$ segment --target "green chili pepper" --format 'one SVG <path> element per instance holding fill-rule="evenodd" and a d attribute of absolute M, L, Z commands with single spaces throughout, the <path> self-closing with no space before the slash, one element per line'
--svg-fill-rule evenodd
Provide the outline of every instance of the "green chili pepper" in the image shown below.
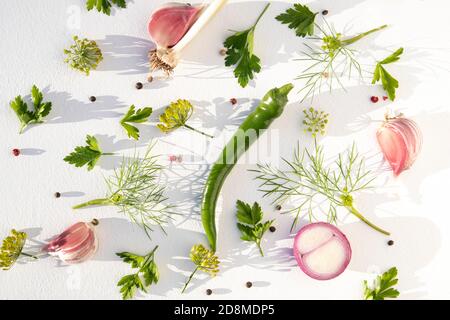
<path fill-rule="evenodd" d="M 246 152 L 252 143 L 256 141 L 260 134 L 260 131 L 268 128 L 273 121 L 281 115 L 288 101 L 287 96 L 294 86 L 291 84 L 287 84 L 279 88 L 273 88 L 266 94 L 258 106 L 244 121 L 225 147 L 218 159 L 213 165 L 205 185 L 201 207 L 201 213 L 203 226 L 212 250 L 216 251 L 216 240 L 217 236 L 215 222 L 215 213 L 216 203 L 222 186 L 226 178 L 231 171 L 240 156 Z"/>

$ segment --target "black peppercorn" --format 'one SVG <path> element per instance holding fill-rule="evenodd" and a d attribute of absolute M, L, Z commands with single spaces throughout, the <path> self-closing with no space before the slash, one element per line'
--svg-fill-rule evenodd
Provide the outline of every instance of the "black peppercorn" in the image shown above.
<path fill-rule="evenodd" d="M 212 294 L 212 290 L 211 289 L 207 289 L 206 292 L 207 295 L 211 295 Z"/>
<path fill-rule="evenodd" d="M 97 226 L 99 223 L 98 219 L 94 218 L 91 222 L 92 225 Z"/>
<path fill-rule="evenodd" d="M 57 192 L 53 195 L 57 198 L 60 198 L 61 197 L 61 193 L 59 192 Z"/>
<path fill-rule="evenodd" d="M 141 82 L 137 82 L 135 86 L 137 90 L 138 89 L 139 90 L 143 88 L 143 84 Z"/>
<path fill-rule="evenodd" d="M 271 233 L 272 231 L 272 233 L 276 231 L 276 228 L 273 226 L 272 225 L 269 229 Z"/>
<path fill-rule="evenodd" d="M 253 283 L 249 281 L 246 283 L 246 287 L 249 288 L 251 288 L 253 284 L 251 284 Z"/>
<path fill-rule="evenodd" d="M 281 208 L 281 205 L 277 205 L 275 208 L 277 209 L 275 210 L 279 210 L 277 211 L 281 210 L 282 206 Z"/>
<path fill-rule="evenodd" d="M 95 102 L 96 101 L 96 97 L 94 96 L 90 96 L 89 100 L 92 102 Z"/>
<path fill-rule="evenodd" d="M 323 10 L 322 13 L 322 15 L 327 15 L 328 14 L 328 10 Z"/>
<path fill-rule="evenodd" d="M 394 242 L 393 240 L 389 240 L 387 244 L 390 246 L 391 246 L 395 243 Z"/>

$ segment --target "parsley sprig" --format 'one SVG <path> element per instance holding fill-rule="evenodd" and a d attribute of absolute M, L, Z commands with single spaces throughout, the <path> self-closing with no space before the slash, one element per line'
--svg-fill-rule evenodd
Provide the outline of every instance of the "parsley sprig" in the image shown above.
<path fill-rule="evenodd" d="M 155 262 L 155 253 L 159 246 L 156 246 L 151 252 L 144 256 L 141 256 L 133 253 L 127 252 L 115 253 L 118 257 L 122 258 L 123 262 L 130 264 L 132 269 L 138 269 L 135 273 L 127 275 L 121 278 L 117 285 L 120 287 L 120 291 L 124 300 L 133 298 L 137 290 L 141 290 L 147 293 L 147 289 L 150 285 L 155 284 L 159 281 L 159 275 L 158 268 Z"/>
<path fill-rule="evenodd" d="M 376 278 L 371 286 L 369 286 L 367 280 L 364 281 L 364 300 L 383 300 L 386 298 L 397 298 L 399 295 L 399 291 L 393 287 L 397 285 L 398 281 L 397 274 L 398 276 L 398 271 L 396 267 L 392 267 L 387 271 L 380 275 Z"/>
<path fill-rule="evenodd" d="M 270 220 L 262 223 L 263 212 L 259 204 L 256 201 L 252 206 L 238 199 L 236 205 L 237 209 L 237 226 L 241 233 L 241 240 L 251 242 L 255 242 L 260 252 L 261 256 L 264 256 L 263 250 L 261 244 L 262 238 L 264 234 L 270 227 L 273 224 L 274 220 Z"/>
<path fill-rule="evenodd" d="M 0 251 L 0 267 L 4 270 L 9 270 L 15 263 L 21 255 L 33 258 L 34 259 L 38 259 L 36 256 L 23 252 L 23 249 L 26 243 L 27 235 L 25 232 L 19 232 L 12 228 L 11 234 L 4 239 L 1 246 Z"/>
<path fill-rule="evenodd" d="M 237 32 L 226 39 L 223 46 L 226 48 L 225 66 L 231 66 L 236 65 L 234 72 L 234 74 L 242 88 L 246 87 L 250 80 L 254 78 L 254 73 L 260 73 L 261 67 L 260 58 L 254 55 L 254 33 L 258 23 L 270 5 L 270 3 L 265 6 L 265 7 L 253 25 L 247 30 Z"/>
<path fill-rule="evenodd" d="M 121 126 L 125 129 L 129 138 L 133 138 L 138 141 L 139 137 L 139 129 L 129 123 L 142 123 L 146 122 L 152 113 L 152 108 L 148 107 L 141 109 L 135 110 L 135 106 L 131 105 L 128 111 L 120 121 Z"/>
<path fill-rule="evenodd" d="M 19 120 L 21 125 L 19 133 L 23 133 L 24 129 L 30 124 L 37 123 L 42 123 L 44 118 L 51 112 L 52 102 L 43 102 L 43 94 L 34 84 L 31 91 L 31 96 L 33 104 L 33 110 L 29 110 L 27 103 L 23 99 L 20 95 L 10 102 L 10 106 L 16 114 Z"/>
<path fill-rule="evenodd" d="M 86 142 L 87 146 L 79 146 L 75 147 L 74 151 L 64 158 L 64 161 L 74 165 L 76 167 L 81 167 L 87 165 L 89 171 L 93 169 L 98 161 L 102 155 L 113 155 L 113 153 L 103 153 L 100 148 L 97 140 L 94 136 L 86 135 Z"/>
<path fill-rule="evenodd" d="M 93 8 L 97 9 L 98 12 L 101 12 L 107 15 L 110 15 L 112 4 L 116 5 L 120 8 L 126 8 L 126 0 L 87 0 L 86 3 L 86 7 L 88 11 L 92 10 Z"/>
<path fill-rule="evenodd" d="M 191 261 L 196 265 L 196 267 L 189 277 L 182 290 L 182 293 L 184 293 L 188 285 L 197 271 L 202 271 L 208 274 L 212 277 L 216 276 L 219 271 L 219 265 L 220 261 L 213 251 L 206 248 L 201 244 L 196 244 L 191 248 L 190 257 Z"/>
<path fill-rule="evenodd" d="M 381 80 L 382 86 L 387 93 L 390 100 L 393 101 L 395 98 L 396 89 L 398 88 L 399 84 L 398 80 L 397 80 L 390 74 L 387 71 L 383 66 L 397 61 L 400 59 L 400 56 L 403 52 L 403 48 L 399 48 L 393 53 L 381 61 L 377 62 L 373 75 L 372 85 Z"/>
<path fill-rule="evenodd" d="M 183 127 L 185 128 L 201 134 L 210 138 L 214 138 L 214 137 L 199 130 L 187 124 L 187 122 L 193 114 L 194 107 L 188 100 L 182 99 L 178 99 L 177 101 L 171 102 L 169 106 L 165 109 L 164 113 L 160 115 L 159 119 L 161 123 L 156 126 L 164 133 L 168 133 L 177 129 L 178 128 Z"/>
<path fill-rule="evenodd" d="M 290 29 L 295 29 L 296 35 L 300 37 L 312 36 L 314 34 L 315 18 L 318 12 L 314 13 L 305 5 L 303 5 L 298 3 L 293 5 L 294 7 L 288 9 L 283 13 L 275 17 L 279 21 L 283 24 L 287 24 Z"/>

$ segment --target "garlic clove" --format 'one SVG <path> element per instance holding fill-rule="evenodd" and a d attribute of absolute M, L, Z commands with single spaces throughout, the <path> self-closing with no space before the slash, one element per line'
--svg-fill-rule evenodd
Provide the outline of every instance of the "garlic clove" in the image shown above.
<path fill-rule="evenodd" d="M 148 30 L 152 39 L 159 48 L 169 48 L 174 46 L 178 43 L 197 20 L 204 6 L 194 6 L 187 4 L 173 3 L 169 3 L 158 9 L 152 14 L 148 26 Z"/>
<path fill-rule="evenodd" d="M 98 246 L 98 241 L 93 230 L 92 230 L 88 238 L 79 249 L 80 250 L 74 251 L 76 252 L 65 253 L 63 258 L 65 262 L 70 264 L 79 263 L 83 262 L 91 258 L 96 251 Z"/>
<path fill-rule="evenodd" d="M 377 132 L 377 136 L 378 142 L 385 158 L 391 167 L 393 171 L 395 176 L 398 176 L 401 172 L 405 162 L 407 152 L 406 147 L 402 138 L 398 133 L 393 130 L 389 128 L 384 127 Z"/>
<path fill-rule="evenodd" d="M 78 222 L 67 229 L 48 243 L 43 249 L 45 251 L 51 255 L 56 256 L 65 262 L 69 264 L 82 262 L 88 259 L 96 252 L 98 245 L 98 240 L 95 233 L 94 226 L 90 223 Z"/>
<path fill-rule="evenodd" d="M 179 62 L 183 50 L 207 24 L 210 20 L 225 4 L 228 0 L 213 0 L 206 5 L 194 6 L 182 4 L 169 4 L 159 9 L 153 14 L 148 27 L 150 33 L 158 48 L 150 50 L 148 56 L 150 64 L 150 72 L 161 70 L 170 75 Z M 168 10 L 174 12 L 174 17 L 163 10 L 168 7 Z M 181 14 L 179 12 L 180 7 L 186 11 Z M 180 25 L 171 21 L 182 21 Z M 175 17 L 176 14 L 183 16 L 185 18 Z M 198 12 L 193 12 L 194 8 Z M 165 19 L 162 18 L 166 15 Z"/>
<path fill-rule="evenodd" d="M 52 239 L 50 243 L 46 245 L 45 249 L 49 252 L 57 252 L 63 248 L 66 249 L 70 249 L 72 246 L 81 242 L 88 237 L 88 230 L 85 226 L 85 222 L 78 222 L 70 227 L 66 229 L 66 230 L 56 237 Z"/>
<path fill-rule="evenodd" d="M 377 140 L 384 156 L 390 165 L 395 176 L 399 175 L 405 170 L 409 169 L 416 159 L 422 144 L 422 135 L 416 123 L 411 120 L 400 117 L 388 119 L 377 132 Z"/>
<path fill-rule="evenodd" d="M 399 132 L 403 137 L 405 144 L 406 148 L 408 151 L 408 156 L 405 162 L 404 166 L 404 170 L 409 169 L 416 159 L 421 149 L 422 145 L 422 135 L 420 130 L 415 122 L 409 119 L 403 118 L 399 122 L 398 120 Z"/>

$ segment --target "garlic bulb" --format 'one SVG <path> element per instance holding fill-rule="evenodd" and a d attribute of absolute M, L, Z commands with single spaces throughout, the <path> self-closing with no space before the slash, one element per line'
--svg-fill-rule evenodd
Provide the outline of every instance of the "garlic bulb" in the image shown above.
<path fill-rule="evenodd" d="M 386 120 L 377 132 L 377 140 L 384 156 L 390 165 L 395 176 L 397 176 L 405 170 L 411 167 L 421 149 L 422 143 L 422 135 L 420 130 L 414 121 L 407 119 L 401 115 L 394 118 L 386 117 Z"/>
<path fill-rule="evenodd" d="M 98 245 L 98 240 L 95 233 L 94 226 L 98 224 L 98 222 L 95 218 L 91 223 L 79 222 L 66 229 L 65 231 L 51 240 L 43 249 L 45 251 L 52 256 L 56 256 L 66 263 L 71 264 L 80 263 L 89 259 L 96 252 Z"/>
<path fill-rule="evenodd" d="M 213 0 L 210 4 L 206 5 L 193 6 L 189 4 L 169 3 L 154 11 L 150 19 L 148 26 L 149 33 L 157 48 L 149 51 L 150 71 L 163 70 L 166 74 L 170 74 L 176 66 L 180 58 L 180 53 L 184 48 L 222 7 L 228 0 Z"/>

